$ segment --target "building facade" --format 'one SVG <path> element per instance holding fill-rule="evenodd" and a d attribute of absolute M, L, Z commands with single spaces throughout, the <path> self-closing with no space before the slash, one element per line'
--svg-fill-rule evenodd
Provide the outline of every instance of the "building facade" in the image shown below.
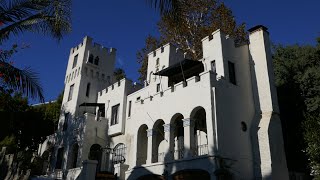
<path fill-rule="evenodd" d="M 269 35 L 265 26 L 257 26 L 249 30 L 249 44 L 235 46 L 233 39 L 219 30 L 202 40 L 203 58 L 198 60 L 190 60 L 187 55 L 168 43 L 148 55 L 148 71 L 147 78 L 143 86 L 126 79 L 115 81 L 113 75 L 116 50 L 104 48 L 100 45 L 92 42 L 91 38 L 85 37 L 82 43 L 71 50 L 66 73 L 63 103 L 57 132 L 49 137 L 39 148 L 39 154 L 46 157 L 48 161 L 44 167 L 46 177 L 66 179 L 107 179 L 111 173 L 121 179 L 282 179 L 288 179 L 288 172 L 286 164 L 277 96 L 274 81 Z"/>

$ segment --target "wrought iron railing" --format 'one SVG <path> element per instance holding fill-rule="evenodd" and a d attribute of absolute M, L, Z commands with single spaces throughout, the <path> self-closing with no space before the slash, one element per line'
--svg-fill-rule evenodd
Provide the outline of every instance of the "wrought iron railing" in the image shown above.
<path fill-rule="evenodd" d="M 197 145 L 194 151 L 194 155 L 197 156 L 208 155 L 209 153 L 208 148 L 208 144 L 203 144 L 201 145 Z"/>
<path fill-rule="evenodd" d="M 167 153 L 163 152 L 161 153 L 157 153 L 152 155 L 152 163 L 161 162 L 163 162 L 166 154 Z"/>
<path fill-rule="evenodd" d="M 126 149 L 128 149 L 124 146 L 120 146 L 116 148 L 115 147 L 113 154 L 112 163 L 115 164 L 124 163 L 126 160 Z"/>
<path fill-rule="evenodd" d="M 174 153 L 174 157 L 175 161 L 177 159 L 183 159 L 184 157 L 184 148 L 180 148 L 182 149 L 178 149 L 173 151 L 174 152 L 173 155 Z"/>

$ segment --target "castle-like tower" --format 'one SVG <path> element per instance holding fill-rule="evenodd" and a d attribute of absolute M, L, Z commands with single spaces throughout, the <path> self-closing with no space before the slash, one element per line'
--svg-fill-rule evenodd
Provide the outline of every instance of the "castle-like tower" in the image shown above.
<path fill-rule="evenodd" d="M 90 108 L 85 109 L 83 108 L 79 108 L 79 105 L 85 102 L 89 103 L 97 101 L 97 93 L 109 85 L 113 82 L 113 74 L 115 62 L 116 53 L 116 49 L 112 48 L 109 49 L 101 46 L 101 44 L 93 43 L 91 38 L 87 36 L 84 38 L 82 43 L 75 47 L 70 49 L 70 54 L 66 71 L 64 95 L 62 104 L 63 108 L 62 109 L 65 113 L 69 113 L 74 116 L 81 114 L 85 111 L 94 113 L 96 109 Z"/>

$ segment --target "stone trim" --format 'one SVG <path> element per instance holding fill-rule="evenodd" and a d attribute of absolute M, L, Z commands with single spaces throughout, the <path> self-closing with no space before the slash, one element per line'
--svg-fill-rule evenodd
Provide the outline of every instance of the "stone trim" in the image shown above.
<path fill-rule="evenodd" d="M 155 135 L 157 133 L 152 129 L 148 129 L 147 132 L 147 137 L 149 137 Z"/>
<path fill-rule="evenodd" d="M 183 127 L 192 126 L 194 125 L 193 121 L 194 123 L 194 120 L 190 118 L 185 118 L 187 119 L 182 119 L 183 123 Z"/>

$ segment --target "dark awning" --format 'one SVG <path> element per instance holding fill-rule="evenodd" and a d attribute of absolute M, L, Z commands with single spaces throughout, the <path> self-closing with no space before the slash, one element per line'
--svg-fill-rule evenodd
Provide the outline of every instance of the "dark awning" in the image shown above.
<path fill-rule="evenodd" d="M 172 76 L 176 74 L 178 74 L 182 72 L 181 69 L 185 70 L 184 71 L 197 66 L 203 66 L 202 62 L 188 59 L 184 59 L 184 60 L 168 67 L 156 73 L 154 73 L 154 75 L 167 76 Z"/>
<path fill-rule="evenodd" d="M 85 103 L 87 102 L 80 104 L 79 107 L 83 106 L 90 107 L 99 107 L 100 108 L 105 106 L 105 103 Z"/>

